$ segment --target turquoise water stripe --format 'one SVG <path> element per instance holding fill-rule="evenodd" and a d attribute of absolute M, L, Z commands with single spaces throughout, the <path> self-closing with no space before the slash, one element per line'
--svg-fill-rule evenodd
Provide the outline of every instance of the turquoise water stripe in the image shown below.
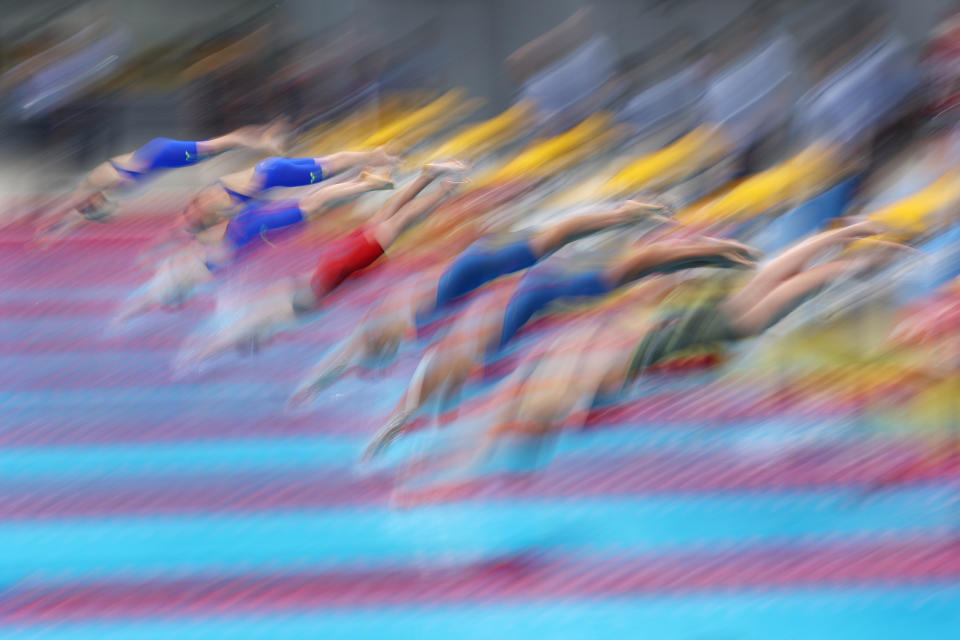
<path fill-rule="evenodd" d="M 0 478 L 7 481 L 44 481 L 109 477 L 117 479 L 167 474 L 230 473 L 270 469 L 288 471 L 298 468 L 311 469 L 328 466 L 351 468 L 359 458 L 370 434 L 362 430 L 343 437 L 319 437 L 257 438 L 230 440 L 108 445 L 0 448 Z M 862 434 L 852 433 L 841 425 L 793 426 L 786 422 L 771 423 L 759 422 L 734 429 L 706 429 L 699 427 L 650 427 L 639 429 L 613 429 L 567 434 L 557 444 L 555 456 L 621 455 L 625 453 L 672 451 L 718 453 L 731 450 L 742 456 L 756 455 L 758 462 L 768 462 L 771 455 L 784 454 L 791 447 L 814 444 L 863 444 Z M 398 445 L 390 459 L 401 462 L 411 450 L 436 437 L 433 433 L 421 433 Z M 322 413 L 316 418 L 323 421 Z"/>
<path fill-rule="evenodd" d="M 13 411 L 21 409 L 40 409 L 46 411 L 65 409 L 73 411 L 85 409 L 95 410 L 104 405 L 113 406 L 125 405 L 134 410 L 156 404 L 165 405 L 182 404 L 187 400 L 198 398 L 211 403 L 221 402 L 222 416 L 229 418 L 232 412 L 244 412 L 252 404 L 268 401 L 275 403 L 268 408 L 274 412 L 282 409 L 292 390 L 289 385 L 250 382 L 220 383 L 186 380 L 179 383 L 156 387 L 88 389 L 61 389 L 0 392 L 0 406 Z M 378 386 L 374 394 L 371 388 L 367 388 L 368 402 L 360 408 L 364 411 L 376 411 L 392 407 L 403 388 L 402 382 L 386 380 L 386 386 L 394 385 L 396 393 L 388 393 Z"/>
<path fill-rule="evenodd" d="M 468 561 L 531 548 L 622 553 L 653 552 L 701 545 L 744 544 L 771 541 L 894 534 L 898 536 L 942 532 L 958 523 L 948 490 L 918 489 L 879 493 L 868 497 L 852 492 L 674 496 L 633 499 L 602 499 L 588 502 L 546 501 L 446 505 L 399 512 L 385 507 L 240 515 L 208 515 L 0 523 L 0 580 L 7 583 L 26 578 L 63 579 L 120 574 L 142 575 L 208 571 L 291 570 L 309 567 L 373 565 L 383 561 L 404 562 Z"/>
<path fill-rule="evenodd" d="M 529 604 L 399 609 L 386 607 L 302 614 L 241 616 L 230 618 L 124 621 L 11 628 L 3 629 L 3 637 L 12 640 L 148 640 L 229 638 L 233 640 L 270 640 L 320 638 L 370 640 L 450 640 L 528 639 L 581 640 L 588 638 L 654 638 L 658 640 L 767 640 L 778 638 L 793 640 L 885 640 L 953 638 L 960 625 L 960 587 L 935 585 L 900 589 L 837 589 L 817 591 L 762 592 L 676 597 L 636 597 L 594 602 L 571 601 Z"/>
<path fill-rule="evenodd" d="M 151 443 L 142 445 L 0 449 L 0 477 L 7 481 L 48 481 L 95 478 L 109 478 L 121 481 L 125 478 L 159 475 L 159 480 L 174 474 L 231 473 L 272 469 L 289 471 L 295 468 L 315 469 L 319 466 L 348 466 L 359 458 L 363 445 L 362 440 L 330 437 L 256 439 L 235 441 L 195 442 L 180 444 Z"/>

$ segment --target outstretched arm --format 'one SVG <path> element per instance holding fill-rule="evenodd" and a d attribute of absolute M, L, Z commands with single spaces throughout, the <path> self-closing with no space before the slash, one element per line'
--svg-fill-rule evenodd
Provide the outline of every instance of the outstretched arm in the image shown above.
<path fill-rule="evenodd" d="M 342 345 L 332 348 L 310 372 L 300 384 L 290 400 L 290 405 L 294 407 L 306 405 L 321 392 L 334 384 L 347 370 L 361 359 L 365 352 L 366 341 L 365 330 L 362 326 L 348 339 Z"/>
<path fill-rule="evenodd" d="M 453 370 L 453 361 L 446 358 L 444 353 L 435 344 L 426 351 L 417 367 L 405 392 L 385 423 L 374 436 L 363 455 L 363 460 L 369 460 L 385 451 L 406 429 L 408 423 L 434 394 Z"/>
<path fill-rule="evenodd" d="M 667 213 L 667 208 L 660 204 L 628 200 L 611 211 L 593 212 L 576 215 L 544 226 L 536 231 L 530 239 L 530 248 L 538 256 L 544 256 L 565 245 L 592 234 L 615 227 L 650 220 L 665 222 L 670 221 L 661 214 Z"/>

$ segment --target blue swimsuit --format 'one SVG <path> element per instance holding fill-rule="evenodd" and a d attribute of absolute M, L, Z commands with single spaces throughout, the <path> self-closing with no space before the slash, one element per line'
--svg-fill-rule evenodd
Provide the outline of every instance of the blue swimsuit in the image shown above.
<path fill-rule="evenodd" d="M 508 303 L 505 310 L 500 343 L 501 348 L 537 313 L 555 301 L 568 298 L 599 297 L 607 295 L 616 288 L 604 281 L 602 270 L 567 273 L 560 269 L 546 265 L 533 269 L 522 277 Z"/>
<path fill-rule="evenodd" d="M 225 239 L 231 244 L 234 249 L 241 249 L 261 238 L 267 232 L 295 226 L 304 222 L 304 216 L 297 200 L 281 200 L 272 202 L 254 202 L 245 208 L 228 223 L 225 233 Z"/>
<path fill-rule="evenodd" d="M 528 268 L 533 265 L 540 259 L 532 250 L 529 244 L 530 234 L 526 232 L 516 232 L 505 237 L 483 238 L 474 243 L 458 256 L 442 274 L 438 285 L 436 307 L 440 307 L 464 295 L 501 276 Z"/>
<path fill-rule="evenodd" d="M 317 183 L 324 179 L 323 168 L 315 158 L 292 158 L 270 157 L 255 165 L 255 172 L 264 191 L 277 187 L 292 187 L 305 186 Z"/>
<path fill-rule="evenodd" d="M 139 167 L 135 170 L 120 166 L 111 159 L 110 163 L 119 173 L 136 181 L 140 181 L 146 178 L 149 174 L 156 173 L 164 169 L 174 169 L 193 165 L 211 156 L 202 156 L 198 153 L 197 142 L 191 141 L 182 141 L 165 138 L 155 138 L 147 143 L 135 152 L 130 162 L 131 166 Z"/>
<path fill-rule="evenodd" d="M 236 191 L 228 187 L 221 182 L 220 185 L 237 204 L 246 204 L 262 193 L 277 187 L 298 187 L 317 183 L 325 179 L 323 168 L 315 158 L 292 158 L 270 157 L 258 163 L 254 168 L 255 174 L 251 184 L 256 185 L 253 193 L 244 193 Z"/>

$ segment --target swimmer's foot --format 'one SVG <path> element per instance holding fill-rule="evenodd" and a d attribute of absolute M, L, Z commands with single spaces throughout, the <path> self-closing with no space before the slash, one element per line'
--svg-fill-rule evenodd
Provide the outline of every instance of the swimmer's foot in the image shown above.
<path fill-rule="evenodd" d="M 400 160 L 399 156 L 390 152 L 386 146 L 380 146 L 370 153 L 370 164 L 376 166 L 385 166 L 394 167 L 398 165 Z"/>
<path fill-rule="evenodd" d="M 363 170 L 360 177 L 369 185 L 372 190 L 389 190 L 394 188 L 395 184 L 392 176 L 389 171 L 375 171 L 368 167 Z"/>
<path fill-rule="evenodd" d="M 426 163 L 423 168 L 423 173 L 431 177 L 438 177 L 442 175 L 454 173 L 461 173 L 467 171 L 470 167 L 465 163 L 458 160 L 451 160 L 449 161 Z"/>
<path fill-rule="evenodd" d="M 442 182 L 440 187 L 445 193 L 449 194 L 455 191 L 465 185 L 470 183 L 470 179 L 455 180 L 451 179 L 447 179 Z"/>
<path fill-rule="evenodd" d="M 652 220 L 664 222 L 671 222 L 672 210 L 664 204 L 652 201 L 628 200 L 617 207 L 616 212 L 624 217 L 624 222 L 629 223 L 647 220 Z"/>

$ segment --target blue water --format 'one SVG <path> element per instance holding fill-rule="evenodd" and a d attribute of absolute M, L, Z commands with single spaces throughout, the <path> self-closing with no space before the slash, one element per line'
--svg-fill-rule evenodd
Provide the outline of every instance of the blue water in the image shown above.
<path fill-rule="evenodd" d="M 564 602 L 509 606 L 411 609 L 381 608 L 302 615 L 243 617 L 239 619 L 162 620 L 128 623 L 73 625 L 10 630 L 8 638 L 39 638 L 143 640 L 166 638 L 227 638 L 272 640 L 278 638 L 436 638 L 544 637 L 562 639 L 639 637 L 726 640 L 784 638 L 851 639 L 952 638 L 960 623 L 956 605 L 960 592 L 956 587 L 933 586 L 895 590 L 861 589 L 763 593 L 723 594 L 687 597 L 649 597 L 622 599 L 615 602 Z"/>
<path fill-rule="evenodd" d="M 960 580 L 885 584 L 797 585 L 767 590 L 710 586 L 693 592 L 557 600 L 541 597 L 456 604 L 445 603 L 184 614 L 117 616 L 104 612 L 80 621 L 13 621 L 3 605 L 28 585 L 86 585 L 98 580 L 167 581 L 182 577 L 413 567 L 453 567 L 535 550 L 574 557 L 623 558 L 716 551 L 737 552 L 777 545 L 808 545 L 945 538 L 956 534 L 959 520 L 954 486 L 931 483 L 868 492 L 856 487 L 621 495 L 613 485 L 607 495 L 461 501 L 401 511 L 375 499 L 352 506 L 163 512 L 121 510 L 113 515 L 0 517 L 0 638 L 124 639 L 183 638 L 531 638 L 811 638 L 864 639 L 953 637 L 960 626 Z M 8 502 L 94 487 L 107 492 L 133 486 L 166 487 L 188 479 L 197 490 L 254 477 L 280 484 L 317 476 L 355 479 L 354 463 L 366 440 L 400 396 L 416 358 L 407 358 L 383 379 L 344 379 L 308 411 L 291 415 L 282 409 L 293 384 L 328 346 L 309 334 L 248 359 L 230 357 L 208 373 L 173 380 L 166 368 L 175 350 L 145 347 L 142 339 L 188 327 L 197 314 L 149 320 L 117 346 L 103 347 L 105 315 L 72 316 L 52 310 L 48 317 L 0 317 L 0 335 L 8 350 L 0 354 L 0 437 L 22 431 L 37 439 L 0 445 L 0 499 Z M 857 422 L 784 418 L 722 425 L 620 425 L 562 438 L 550 463 L 561 472 L 578 459 L 682 451 L 705 455 L 736 452 L 764 465 L 772 451 L 804 442 L 850 445 L 871 438 Z M 34 290 L 0 291 L 5 300 L 111 300 L 119 286 L 62 288 L 53 267 Z M 78 340 L 74 348 L 43 353 L 30 346 L 54 338 Z M 355 318 L 344 317 L 322 329 L 345 336 Z M 395 457 L 432 441 L 428 432 L 403 446 Z M 137 442 L 128 436 L 153 431 L 164 436 Z M 8 247 L 0 261 L 18 258 Z"/>

